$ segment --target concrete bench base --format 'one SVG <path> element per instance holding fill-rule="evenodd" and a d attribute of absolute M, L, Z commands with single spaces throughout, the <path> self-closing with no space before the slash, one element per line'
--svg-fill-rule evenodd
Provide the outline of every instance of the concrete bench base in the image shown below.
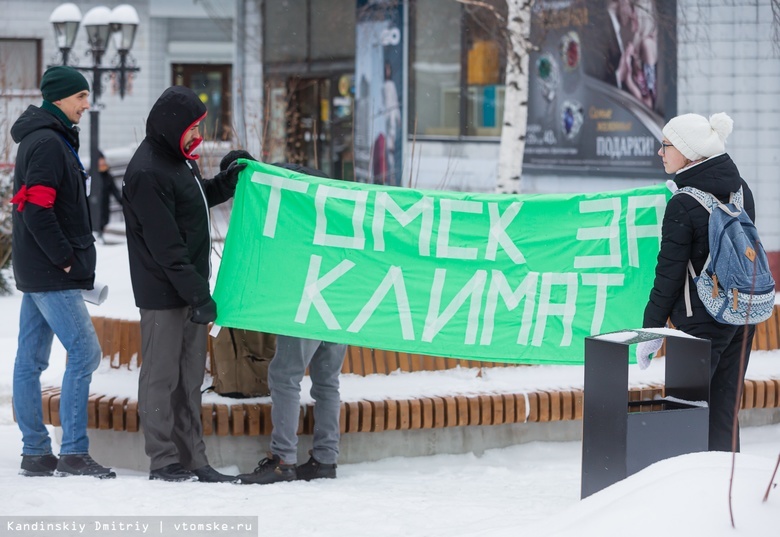
<path fill-rule="evenodd" d="M 409 457 L 442 454 L 474 453 L 478 455 L 486 450 L 535 441 L 573 441 L 581 438 L 581 420 L 541 423 L 522 423 L 493 426 L 477 426 L 345 434 L 341 436 L 339 462 L 344 464 L 374 461 L 390 457 Z M 90 454 L 103 465 L 147 473 L 149 469 L 149 460 L 144 451 L 143 434 L 89 428 Z M 259 460 L 265 457 L 270 444 L 270 436 L 220 436 L 213 435 L 204 437 L 209 461 L 212 466 L 219 468 L 237 467 L 240 472 L 251 472 Z M 308 460 L 312 439 L 312 435 L 299 435 L 298 463 Z M 56 429 L 57 439 L 61 438 L 61 427 Z"/>

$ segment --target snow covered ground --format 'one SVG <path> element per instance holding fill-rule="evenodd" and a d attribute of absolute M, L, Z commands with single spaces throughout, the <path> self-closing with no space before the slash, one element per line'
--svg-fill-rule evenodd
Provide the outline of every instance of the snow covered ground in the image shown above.
<path fill-rule="evenodd" d="M 149 482 L 147 475 L 120 469 L 116 480 L 101 481 L 88 478 L 26 478 L 17 475 L 21 450 L 21 436 L 13 420 L 10 402 L 20 294 L 0 298 L 0 536 L 12 534 L 6 522 L 24 517 L 45 521 L 46 517 L 237 516 L 257 517 L 257 535 L 360 537 L 365 536 L 459 536 L 576 535 L 586 537 L 621 535 L 753 536 L 773 534 L 780 525 L 780 476 L 776 476 L 768 502 L 761 503 L 780 452 L 780 425 L 743 428 L 743 452 L 737 456 L 732 498 L 736 532 L 730 526 L 728 502 L 731 454 L 719 453 L 692 454 L 661 462 L 586 499 L 579 500 L 581 443 L 528 443 L 475 455 L 443 455 L 413 458 L 394 458 L 368 463 L 341 465 L 337 481 L 252 486 Z M 425 375 L 392 375 L 366 379 L 344 378 L 343 398 L 411 397 L 425 393 L 449 394 L 582 386 L 581 367 L 548 367 L 532 369 L 520 375 L 510 370 L 492 370 L 481 376 L 468 369 Z M 131 319 L 139 317 L 132 301 L 125 246 L 121 244 L 99 246 L 97 278 L 110 286 L 109 300 L 100 307 L 90 306 L 91 314 Z M 134 395 L 134 374 L 98 371 L 94 377 L 94 389 Z M 780 351 L 754 353 L 748 376 L 752 378 L 780 377 Z M 657 383 L 663 376 L 663 360 L 656 360 L 645 372 L 631 366 L 631 384 Z M 56 384 L 64 368 L 64 350 L 56 343 L 49 368 L 43 379 Z M 166 533 L 148 531 L 150 535 L 195 535 L 166 527 Z M 28 535 L 67 535 L 37 531 Z M 116 531 L 91 535 L 116 535 Z M 121 534 L 141 534 L 130 530 Z"/>

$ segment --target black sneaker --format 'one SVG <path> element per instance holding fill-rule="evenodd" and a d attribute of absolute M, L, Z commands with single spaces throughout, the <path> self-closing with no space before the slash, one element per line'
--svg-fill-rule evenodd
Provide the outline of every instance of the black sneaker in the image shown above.
<path fill-rule="evenodd" d="M 194 473 L 185 469 L 180 463 L 173 463 L 158 469 L 150 471 L 149 480 L 159 480 L 171 482 L 190 482 L 198 480 L 198 476 Z"/>
<path fill-rule="evenodd" d="M 320 479 L 324 478 L 333 479 L 337 477 L 336 472 L 337 464 L 327 464 L 321 463 L 312 456 L 307 462 L 301 465 L 297 466 L 296 471 L 298 480 L 302 480 L 309 481 L 315 479 Z"/>
<path fill-rule="evenodd" d="M 115 478 L 116 474 L 109 468 L 103 466 L 96 462 L 90 455 L 86 454 L 61 454 L 54 474 L 61 477 L 66 476 L 89 476 L 104 479 Z"/>
<path fill-rule="evenodd" d="M 296 468 L 294 464 L 286 464 L 276 455 L 269 453 L 267 458 L 262 459 L 252 473 L 248 474 L 240 474 L 238 477 L 243 484 L 269 484 L 279 482 L 296 480 Z"/>
<path fill-rule="evenodd" d="M 219 472 L 209 465 L 207 465 L 192 471 L 197 477 L 198 481 L 209 483 L 238 483 L 239 481 L 238 477 L 224 474 Z"/>
<path fill-rule="evenodd" d="M 52 454 L 48 454 L 44 455 L 22 455 L 21 469 L 19 473 L 20 475 L 32 477 L 45 476 L 52 476 L 57 468 L 58 462 L 57 457 Z"/>

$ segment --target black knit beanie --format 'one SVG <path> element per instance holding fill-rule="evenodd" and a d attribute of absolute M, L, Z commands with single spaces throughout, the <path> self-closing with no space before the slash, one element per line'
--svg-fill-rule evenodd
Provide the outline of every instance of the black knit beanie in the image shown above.
<path fill-rule="evenodd" d="M 42 78 L 40 87 L 44 100 L 54 102 L 74 95 L 84 90 L 89 91 L 89 85 L 85 77 L 77 70 L 68 66 L 54 66 L 46 70 Z"/>

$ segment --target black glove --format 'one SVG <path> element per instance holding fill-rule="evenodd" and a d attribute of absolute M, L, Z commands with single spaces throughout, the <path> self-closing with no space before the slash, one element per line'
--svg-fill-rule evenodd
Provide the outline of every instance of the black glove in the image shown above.
<path fill-rule="evenodd" d="M 210 296 L 208 300 L 200 305 L 192 307 L 192 313 L 190 319 L 193 323 L 202 324 L 208 324 L 216 320 L 217 316 L 217 304 Z"/>
<path fill-rule="evenodd" d="M 233 161 L 228 167 L 225 171 L 219 173 L 217 176 L 218 179 L 224 179 L 233 188 L 235 188 L 237 184 L 241 170 L 242 170 L 248 165 L 245 163 L 238 163 L 237 161 Z"/>

